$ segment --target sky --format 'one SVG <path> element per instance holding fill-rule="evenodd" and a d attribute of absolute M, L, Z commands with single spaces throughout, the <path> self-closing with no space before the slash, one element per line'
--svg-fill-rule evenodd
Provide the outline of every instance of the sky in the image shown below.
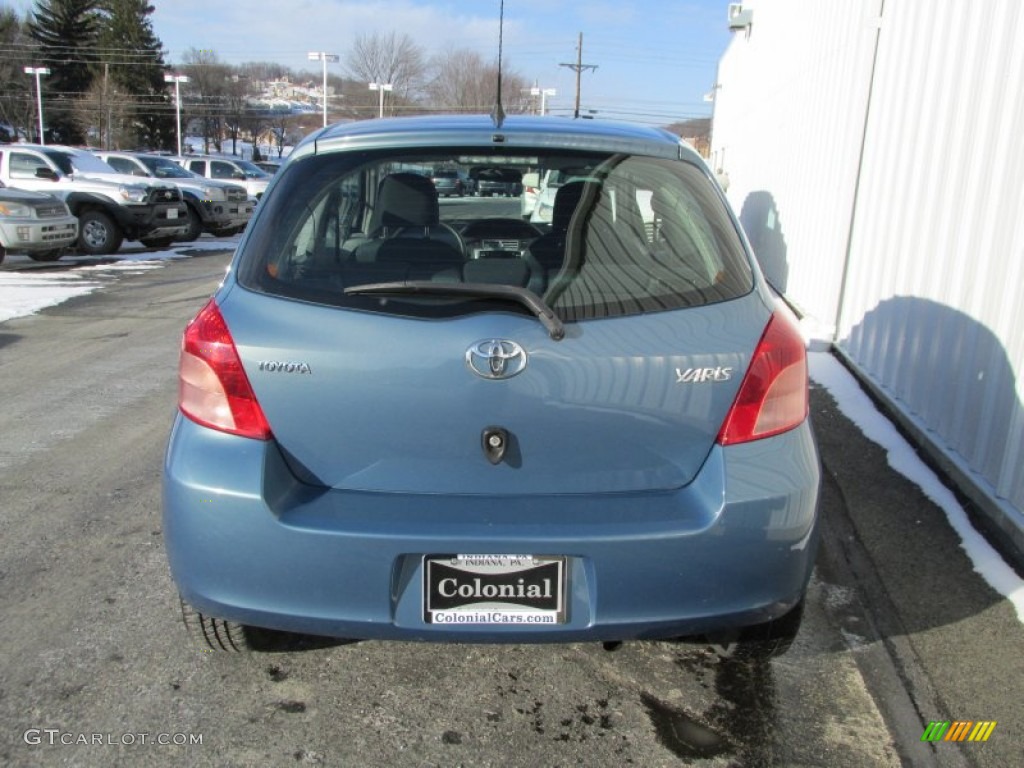
<path fill-rule="evenodd" d="M 717 63 L 729 43 L 726 0 L 504 0 L 504 71 L 514 71 L 542 88 L 557 90 L 548 100 L 549 113 L 572 113 L 575 96 L 575 73 L 561 63 L 576 63 L 578 36 L 583 33 L 583 63 L 598 67 L 581 75 L 581 111 L 596 110 L 599 117 L 663 125 L 685 119 L 710 116 L 711 106 L 703 97 L 713 89 Z M 490 59 L 497 55 L 500 0 L 252 0 L 221 2 L 206 0 L 151 0 L 156 10 L 151 17 L 155 33 L 165 45 L 167 63 L 179 62 L 189 48 L 213 50 L 223 62 L 274 61 L 294 68 L 319 71 L 319 65 L 306 59 L 309 50 L 340 54 L 343 63 L 330 64 L 328 72 L 344 75 L 343 60 L 358 36 L 376 33 L 408 35 L 430 56 L 451 49 L 470 48 Z M 35 5 L 31 0 L 0 0 L 24 13 Z"/>

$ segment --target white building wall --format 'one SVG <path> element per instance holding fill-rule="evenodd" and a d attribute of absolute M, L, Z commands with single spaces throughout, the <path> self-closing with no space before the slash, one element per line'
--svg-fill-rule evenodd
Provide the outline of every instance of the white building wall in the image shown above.
<path fill-rule="evenodd" d="M 711 164 L 717 169 L 720 165 L 729 175 L 728 197 L 739 214 L 768 280 L 806 311 L 828 325 L 834 322 L 847 239 L 876 31 L 871 20 L 877 16 L 877 0 L 831 0 L 825 3 L 802 0 L 764 0 L 743 5 L 754 10 L 751 30 L 735 32 L 731 46 L 720 64 L 715 101 Z"/>
<path fill-rule="evenodd" d="M 1024 129 L 1024 5 L 1017 0 L 929 2 L 917 0 L 832 0 L 810 3 L 793 0 L 764 0 L 743 5 L 754 10 L 750 36 L 738 31 L 720 66 L 712 152 L 723 157 L 730 174 L 729 196 L 738 211 L 756 190 L 769 190 L 777 203 L 788 273 L 785 292 L 797 305 L 835 327 L 835 344 L 986 509 L 992 519 L 1024 550 Z M 881 10 L 876 61 L 873 69 L 874 34 L 869 20 Z M 830 168 L 827 182 L 814 173 L 821 166 Z M 857 184 L 861 136 L 864 156 Z M 832 91 L 819 75 L 828 70 Z"/>

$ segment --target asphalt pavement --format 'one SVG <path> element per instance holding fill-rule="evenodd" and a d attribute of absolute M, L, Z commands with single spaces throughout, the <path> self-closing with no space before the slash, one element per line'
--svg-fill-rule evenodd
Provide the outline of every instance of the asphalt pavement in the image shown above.
<path fill-rule="evenodd" d="M 918 487 L 889 467 L 885 451 L 870 441 L 839 410 L 825 389 L 813 388 L 812 414 L 825 472 L 823 499 L 824 544 L 819 562 L 819 574 L 829 582 L 850 587 L 849 601 L 829 606 L 831 618 L 842 631 L 908 765 L 1008 766 L 1021 764 L 1021 746 L 1024 742 L 1024 703 L 1017 693 L 1024 676 L 1024 632 L 1011 604 L 987 585 L 974 568 L 943 513 Z M 922 742 L 923 728 L 933 721 L 996 721 L 997 725 L 986 743 Z"/>
<path fill-rule="evenodd" d="M 1007 766 L 1019 764 L 1024 707 L 1017 692 L 1024 668 L 1024 634 L 1011 606 L 976 575 L 940 510 L 888 465 L 885 454 L 840 413 L 826 391 L 812 389 L 812 416 L 822 453 L 824 538 L 801 635 L 789 653 L 767 664 L 723 663 L 705 648 L 630 642 L 612 653 L 595 644 L 556 646 L 445 646 L 372 642 L 341 645 L 308 641 L 243 658 L 210 654 L 188 644 L 178 619 L 161 538 L 159 488 L 161 458 L 174 408 L 175 367 L 180 329 L 215 287 L 228 260 L 223 253 L 181 261 L 147 273 L 116 278 L 95 293 L 0 326 L 0 523 L 0 765 L 50 765 L 601 766 Z M 933 720 L 998 722 L 986 743 L 922 742 L 924 728 Z"/>

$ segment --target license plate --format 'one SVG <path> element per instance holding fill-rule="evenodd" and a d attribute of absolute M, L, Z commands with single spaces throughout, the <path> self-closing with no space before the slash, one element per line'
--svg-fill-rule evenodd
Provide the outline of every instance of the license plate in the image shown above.
<path fill-rule="evenodd" d="M 178 218 L 178 210 L 174 208 L 167 210 L 167 219 L 174 219 Z"/>
<path fill-rule="evenodd" d="M 424 622 L 433 624 L 454 626 L 472 624 L 512 626 L 539 626 L 565 623 L 566 566 L 564 557 L 520 555 L 429 555 L 424 558 L 423 578 Z"/>

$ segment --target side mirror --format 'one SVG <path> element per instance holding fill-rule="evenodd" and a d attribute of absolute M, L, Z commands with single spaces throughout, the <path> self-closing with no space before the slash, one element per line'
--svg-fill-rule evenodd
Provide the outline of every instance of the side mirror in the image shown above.
<path fill-rule="evenodd" d="M 236 170 L 232 172 L 231 176 L 233 179 L 237 179 L 244 180 L 246 177 L 244 173 Z"/>
<path fill-rule="evenodd" d="M 45 179 L 56 182 L 59 178 L 58 174 L 49 167 L 37 167 L 34 174 L 36 178 Z"/>

